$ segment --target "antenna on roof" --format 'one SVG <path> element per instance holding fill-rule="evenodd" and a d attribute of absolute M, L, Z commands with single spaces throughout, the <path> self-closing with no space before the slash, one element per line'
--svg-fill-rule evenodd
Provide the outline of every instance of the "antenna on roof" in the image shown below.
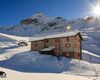
<path fill-rule="evenodd" d="M 72 31 L 72 26 L 68 25 L 66 28 L 66 31 L 70 31 L 68 32 Z"/>

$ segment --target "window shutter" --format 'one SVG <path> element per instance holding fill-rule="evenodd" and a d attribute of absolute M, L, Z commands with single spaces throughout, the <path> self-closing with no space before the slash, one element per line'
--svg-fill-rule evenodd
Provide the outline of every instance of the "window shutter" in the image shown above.
<path fill-rule="evenodd" d="M 78 44 L 75 44 L 75 48 L 78 48 L 79 47 Z"/>
<path fill-rule="evenodd" d="M 68 48 L 71 47 L 70 43 L 66 43 L 65 46 L 66 47 Z"/>
<path fill-rule="evenodd" d="M 75 48 L 77 48 L 77 44 L 75 44 Z"/>
<path fill-rule="evenodd" d="M 66 37 L 66 41 L 69 41 L 69 37 Z"/>
<path fill-rule="evenodd" d="M 80 53 L 78 53 L 78 57 L 80 57 Z"/>
<path fill-rule="evenodd" d="M 60 48 L 60 45 L 55 45 L 56 50 L 57 49 Z"/>

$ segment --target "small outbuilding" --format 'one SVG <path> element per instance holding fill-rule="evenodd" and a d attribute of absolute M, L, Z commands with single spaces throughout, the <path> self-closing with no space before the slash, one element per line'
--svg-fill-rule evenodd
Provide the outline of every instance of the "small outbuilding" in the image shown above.
<path fill-rule="evenodd" d="M 34 51 L 38 51 L 42 54 L 45 54 L 57 56 L 63 56 L 69 58 L 82 59 L 82 55 L 81 42 L 83 40 L 82 36 L 79 31 L 68 31 L 70 32 L 57 33 L 49 35 L 45 35 L 32 37 L 30 38 L 31 46 L 31 50 Z"/>

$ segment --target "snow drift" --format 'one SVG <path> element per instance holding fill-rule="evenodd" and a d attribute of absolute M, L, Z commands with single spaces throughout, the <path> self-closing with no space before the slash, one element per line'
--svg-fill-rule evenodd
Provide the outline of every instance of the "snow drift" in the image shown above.
<path fill-rule="evenodd" d="M 44 55 L 42 55 L 37 52 L 25 51 L 27 52 L 22 52 L 19 54 L 17 54 L 7 60 L 3 61 L 0 62 L 0 65 L 2 65 L 2 67 L 13 69 L 18 71 L 27 72 L 35 72 L 42 73 L 40 72 L 45 73 L 60 73 L 65 72 L 81 74 L 93 75 L 95 74 L 94 70 L 94 66 L 90 63 L 78 60 L 64 58 L 64 57 L 59 60 L 58 61 L 57 57 L 50 56 Z"/>

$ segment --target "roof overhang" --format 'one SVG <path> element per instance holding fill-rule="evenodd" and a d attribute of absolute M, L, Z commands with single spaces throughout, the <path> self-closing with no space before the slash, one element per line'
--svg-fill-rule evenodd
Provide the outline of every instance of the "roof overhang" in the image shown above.
<path fill-rule="evenodd" d="M 78 31 L 70 31 L 72 32 L 68 32 L 58 33 L 46 35 L 46 34 L 32 37 L 29 37 L 29 41 L 31 42 L 32 41 L 37 41 L 47 39 L 57 38 L 64 37 L 74 36 L 79 35 L 82 41 L 83 39 L 81 33 Z"/>

